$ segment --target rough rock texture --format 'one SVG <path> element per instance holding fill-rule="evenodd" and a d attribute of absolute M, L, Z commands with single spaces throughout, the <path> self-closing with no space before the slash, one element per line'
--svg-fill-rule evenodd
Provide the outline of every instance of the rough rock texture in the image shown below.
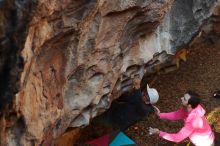
<path fill-rule="evenodd" d="M 187 45 L 195 35 L 199 32 L 201 27 L 211 15 L 216 4 L 216 0 L 122 0 L 52 0 L 20 1 L 0 1 L 1 5 L 6 9 L 1 12 L 0 37 L 4 39 L 1 42 L 1 56 L 0 66 L 1 80 L 5 80 L 8 82 L 0 82 L 1 86 L 8 87 L 5 89 L 1 88 L 2 92 L 1 100 L 3 100 L 5 105 L 1 113 L 1 145 L 11 146 L 18 145 L 23 145 L 27 146 L 38 145 L 45 146 L 54 145 L 54 139 L 60 136 L 69 127 L 78 127 L 88 125 L 91 118 L 109 108 L 111 101 L 118 97 L 122 93 L 131 88 L 132 78 L 137 75 L 142 78 L 146 73 L 149 74 L 172 64 L 172 56 L 178 49 Z M 4 43 L 7 38 L 10 40 L 9 44 L 4 46 Z M 22 65 L 19 66 L 19 58 L 22 57 Z M 7 30 L 13 34 L 7 35 Z M 10 16 L 15 18 L 11 21 Z M 13 15 L 15 10 L 17 15 Z M 9 16 L 4 13 L 9 13 Z"/>

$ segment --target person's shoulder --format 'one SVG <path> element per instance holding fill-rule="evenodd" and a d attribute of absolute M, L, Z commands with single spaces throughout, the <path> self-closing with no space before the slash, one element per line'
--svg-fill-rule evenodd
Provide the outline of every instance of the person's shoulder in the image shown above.
<path fill-rule="evenodd" d="M 137 101 L 142 100 L 142 96 L 141 89 L 137 89 L 133 91 L 130 95 L 132 99 L 130 100 L 134 101 Z"/>
<path fill-rule="evenodd" d="M 196 112 L 190 112 L 186 118 L 187 123 L 188 122 L 191 122 L 198 118 L 198 116 Z"/>

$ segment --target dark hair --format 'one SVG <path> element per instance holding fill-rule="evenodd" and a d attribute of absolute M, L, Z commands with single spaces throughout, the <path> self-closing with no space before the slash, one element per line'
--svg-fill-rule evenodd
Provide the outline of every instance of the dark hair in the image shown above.
<path fill-rule="evenodd" d="M 192 91 L 187 91 L 186 94 L 187 92 L 190 96 L 189 101 L 188 99 L 188 104 L 190 104 L 193 109 L 197 107 L 200 103 L 201 102 L 199 94 L 196 93 Z"/>

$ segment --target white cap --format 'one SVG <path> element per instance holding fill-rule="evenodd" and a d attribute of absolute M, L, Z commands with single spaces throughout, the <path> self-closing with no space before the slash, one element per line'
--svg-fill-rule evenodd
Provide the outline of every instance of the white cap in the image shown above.
<path fill-rule="evenodd" d="M 159 97 L 159 95 L 156 89 L 154 88 L 150 88 L 148 84 L 147 85 L 147 89 L 148 95 L 150 99 L 150 103 L 153 104 L 154 104 L 158 101 Z"/>

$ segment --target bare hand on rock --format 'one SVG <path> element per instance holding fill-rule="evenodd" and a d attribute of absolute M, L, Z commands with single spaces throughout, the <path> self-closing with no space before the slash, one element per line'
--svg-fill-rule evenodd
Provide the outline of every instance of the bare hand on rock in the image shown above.
<path fill-rule="evenodd" d="M 140 77 L 134 77 L 133 82 L 133 86 L 135 89 L 139 89 L 140 87 L 141 81 Z"/>

